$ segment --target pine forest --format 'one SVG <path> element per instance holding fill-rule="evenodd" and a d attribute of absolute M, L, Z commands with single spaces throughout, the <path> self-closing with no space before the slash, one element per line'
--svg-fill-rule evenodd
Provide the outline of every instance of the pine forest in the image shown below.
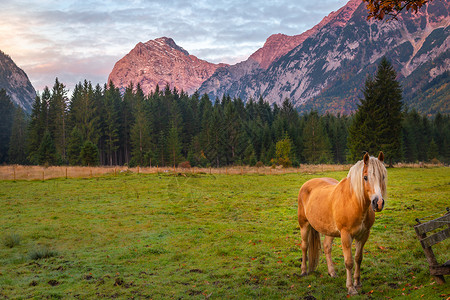
<path fill-rule="evenodd" d="M 167 166 L 185 166 L 220 167 L 234 165 L 267 165 L 298 166 L 302 164 L 330 163 L 335 164 L 352 163 L 360 159 L 364 150 L 376 155 L 379 150 L 387 151 L 389 162 L 450 162 L 450 119 L 448 115 L 425 116 L 404 107 L 397 117 L 397 142 L 386 141 L 391 132 L 375 126 L 365 123 L 359 124 L 361 118 L 372 121 L 375 117 L 363 116 L 363 105 L 369 99 L 361 99 L 361 105 L 356 114 L 349 116 L 326 114 L 320 115 L 315 111 L 300 115 L 287 98 L 281 105 L 270 105 L 262 99 L 232 99 L 226 96 L 213 101 L 206 95 L 195 93 L 191 96 L 168 86 L 160 90 L 158 86 L 155 91 L 146 96 L 139 86 L 130 85 L 122 92 L 112 84 L 94 86 L 86 80 L 77 84 L 69 100 L 65 85 L 56 79 L 52 89 L 47 88 L 36 97 L 30 117 L 14 106 L 4 90 L 0 90 L 1 131 L 0 163 L 6 164 L 61 165 L 90 165 Z M 364 92 L 366 98 L 374 97 L 371 93 L 376 77 L 367 80 Z M 382 135 L 376 143 L 376 131 Z M 385 122 L 385 129 L 393 126 Z"/>

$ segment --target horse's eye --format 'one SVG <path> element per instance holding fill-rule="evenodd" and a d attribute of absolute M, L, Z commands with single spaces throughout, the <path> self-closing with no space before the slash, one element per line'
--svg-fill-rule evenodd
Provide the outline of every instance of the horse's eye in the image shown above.
<path fill-rule="evenodd" d="M 368 177 L 366 176 L 364 176 L 364 180 L 367 181 L 368 179 Z"/>

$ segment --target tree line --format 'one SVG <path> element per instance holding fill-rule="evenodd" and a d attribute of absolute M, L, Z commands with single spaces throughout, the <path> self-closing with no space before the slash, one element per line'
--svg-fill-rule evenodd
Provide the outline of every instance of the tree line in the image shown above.
<path fill-rule="evenodd" d="M 300 115 L 288 99 L 279 105 L 271 105 L 262 98 L 244 100 L 227 96 L 211 101 L 208 96 L 195 93 L 190 96 L 184 92 L 167 86 L 162 90 L 158 88 L 146 96 L 140 86 L 131 84 L 122 92 L 112 83 L 94 86 L 87 80 L 76 85 L 70 99 L 65 85 L 56 79 L 52 89 L 46 87 L 41 94 L 36 96 L 31 114 L 27 115 L 19 108 L 14 106 L 4 90 L 0 90 L 0 141 L 0 163 L 43 165 L 92 165 L 171 166 L 182 164 L 186 166 L 220 167 L 234 165 L 270 165 L 297 166 L 302 163 L 352 163 L 361 158 L 363 150 L 373 153 L 383 150 L 391 162 L 441 161 L 446 163 L 450 162 L 449 140 L 450 132 L 450 117 L 439 113 L 433 117 L 422 116 L 416 111 L 405 111 L 401 102 L 401 88 L 395 80 L 395 74 L 388 61 L 380 63 L 376 76 L 367 79 L 363 98 L 357 112 L 351 116 L 325 114 L 321 115 L 314 111 Z"/>

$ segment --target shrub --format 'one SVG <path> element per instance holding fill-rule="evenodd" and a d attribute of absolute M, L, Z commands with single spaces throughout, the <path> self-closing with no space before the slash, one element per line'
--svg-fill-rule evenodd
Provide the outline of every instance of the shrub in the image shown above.
<path fill-rule="evenodd" d="M 185 169 L 187 169 L 191 168 L 191 165 L 189 161 L 186 161 L 179 163 L 178 167 Z"/>
<path fill-rule="evenodd" d="M 263 162 L 259 161 L 254 165 L 258 168 L 263 167 L 264 166 Z"/>
<path fill-rule="evenodd" d="M 57 251 L 51 250 L 47 247 L 43 247 L 41 248 L 35 249 L 29 253 L 29 255 L 30 259 L 35 260 L 53 257 L 58 255 Z"/>
<path fill-rule="evenodd" d="M 435 165 L 441 164 L 440 163 L 440 162 L 437 158 L 433 158 L 433 160 L 432 158 L 430 162 Z"/>
<path fill-rule="evenodd" d="M 3 244 L 5 247 L 12 248 L 20 244 L 21 239 L 20 235 L 13 233 L 11 234 L 7 234 L 3 236 Z"/>

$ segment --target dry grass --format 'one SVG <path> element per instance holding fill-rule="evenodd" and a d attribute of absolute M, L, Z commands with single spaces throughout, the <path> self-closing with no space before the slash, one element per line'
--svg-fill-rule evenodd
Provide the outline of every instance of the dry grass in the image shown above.
<path fill-rule="evenodd" d="M 317 164 L 319 165 L 302 164 L 300 167 L 283 168 L 279 166 L 275 168 L 267 166 L 259 167 L 241 166 L 237 166 L 218 168 L 203 168 L 193 167 L 189 168 L 153 167 L 143 167 L 129 168 L 125 166 L 112 166 L 92 167 L 70 166 L 53 166 L 49 167 L 37 166 L 8 165 L 0 166 L 0 180 L 44 180 L 56 178 L 88 178 L 106 175 L 115 175 L 126 172 L 150 174 L 153 173 L 173 173 L 214 174 L 238 175 L 251 174 L 274 175 L 292 173 L 299 173 L 312 174 L 320 172 L 337 171 L 348 171 L 352 165 Z M 398 165 L 399 167 L 422 168 L 441 166 L 433 164 L 403 164 Z"/>

